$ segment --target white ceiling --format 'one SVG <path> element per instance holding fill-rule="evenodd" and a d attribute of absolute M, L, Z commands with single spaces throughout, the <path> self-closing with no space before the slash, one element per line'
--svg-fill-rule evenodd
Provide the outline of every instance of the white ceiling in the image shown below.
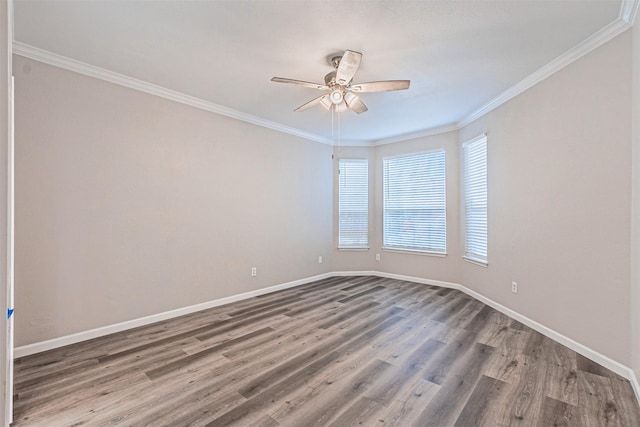
<path fill-rule="evenodd" d="M 319 95 L 316 90 L 269 82 L 275 76 L 318 82 L 332 69 L 326 59 L 346 49 L 363 52 L 363 60 L 353 82 L 393 79 L 411 79 L 411 88 L 407 91 L 361 94 L 370 111 L 360 115 L 348 111 L 341 116 L 341 131 L 343 140 L 376 141 L 458 123 L 507 90 L 595 34 L 615 25 L 629 1 L 606 0 L 572 1 L 241 1 L 103 1 L 61 0 L 51 1 L 15 0 L 15 44 L 37 48 L 194 97 L 247 115 L 325 138 L 331 139 L 331 114 L 319 106 L 297 114 L 292 109 Z"/>

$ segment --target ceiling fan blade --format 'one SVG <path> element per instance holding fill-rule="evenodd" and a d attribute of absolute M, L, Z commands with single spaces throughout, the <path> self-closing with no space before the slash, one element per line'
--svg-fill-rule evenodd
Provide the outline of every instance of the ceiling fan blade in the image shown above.
<path fill-rule="evenodd" d="M 300 112 L 305 110 L 322 102 L 324 98 L 328 97 L 330 95 L 326 94 L 318 97 L 302 105 L 294 110 L 294 112 Z M 326 108 L 324 104 L 322 105 Z"/>
<path fill-rule="evenodd" d="M 349 87 L 348 89 L 355 92 L 365 93 L 366 92 L 380 92 L 389 91 L 404 90 L 409 88 L 410 84 L 410 80 L 390 80 L 388 81 L 381 81 L 362 83 L 356 84 Z"/>
<path fill-rule="evenodd" d="M 328 90 L 329 88 L 328 86 L 321 84 L 291 79 L 278 77 L 274 77 L 270 80 L 273 82 L 293 84 L 301 86 L 306 87 L 322 90 Z"/>
<path fill-rule="evenodd" d="M 350 109 L 358 114 L 364 113 L 368 110 L 367 106 L 363 103 L 359 96 L 354 94 L 348 91 L 345 95 L 344 99 L 349 109 Z"/>
<path fill-rule="evenodd" d="M 355 74 L 359 67 L 362 56 L 362 54 L 354 51 L 346 50 L 343 55 L 341 59 L 337 70 L 336 77 L 336 83 L 340 85 L 347 85 L 353 78 Z"/>

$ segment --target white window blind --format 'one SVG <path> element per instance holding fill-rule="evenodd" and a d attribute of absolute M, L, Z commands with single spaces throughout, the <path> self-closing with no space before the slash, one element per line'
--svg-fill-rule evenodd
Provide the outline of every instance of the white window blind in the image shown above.
<path fill-rule="evenodd" d="M 339 162 L 339 231 L 338 246 L 342 248 L 364 248 L 368 247 L 368 160 L 354 159 L 341 159 Z"/>
<path fill-rule="evenodd" d="M 383 201 L 384 205 L 383 218 L 383 246 L 387 249 L 392 249 L 446 254 L 446 216 L 445 171 L 445 150 L 407 156 L 383 159 Z"/>
<path fill-rule="evenodd" d="M 484 135 L 467 142 L 463 146 L 463 176 L 465 235 L 465 257 L 474 261 L 487 262 L 487 234 L 488 228 L 487 219 L 487 139 Z"/>

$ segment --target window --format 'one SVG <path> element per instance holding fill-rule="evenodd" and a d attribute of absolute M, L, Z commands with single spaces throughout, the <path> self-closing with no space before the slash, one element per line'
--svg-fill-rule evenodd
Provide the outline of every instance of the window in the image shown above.
<path fill-rule="evenodd" d="M 431 152 L 408 156 L 383 159 L 383 245 L 385 249 L 391 249 L 446 254 L 446 208 L 445 185 L 445 150 Z"/>
<path fill-rule="evenodd" d="M 487 263 L 487 233 L 488 229 L 487 218 L 487 136 L 483 135 L 467 142 L 463 146 L 463 180 L 464 202 L 465 240 L 465 258 L 485 264 Z"/>
<path fill-rule="evenodd" d="M 341 159 L 339 162 L 339 226 L 338 247 L 343 248 L 368 248 L 368 160 L 352 159 Z"/>

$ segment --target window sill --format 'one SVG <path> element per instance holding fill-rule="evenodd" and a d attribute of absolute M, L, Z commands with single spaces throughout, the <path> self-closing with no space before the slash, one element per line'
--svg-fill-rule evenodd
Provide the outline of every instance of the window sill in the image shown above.
<path fill-rule="evenodd" d="M 472 264 L 478 265 L 486 268 L 488 267 L 488 263 L 486 260 L 482 260 L 475 258 L 466 256 L 462 256 L 463 260 Z"/>
<path fill-rule="evenodd" d="M 369 249 L 369 247 L 341 247 L 339 246 L 337 247 L 338 251 L 368 251 Z"/>
<path fill-rule="evenodd" d="M 408 254 L 428 256 L 437 257 L 443 258 L 447 256 L 447 253 L 434 252 L 423 250 L 417 250 L 405 249 L 395 248 L 383 247 L 382 250 L 386 252 L 403 253 Z"/>

